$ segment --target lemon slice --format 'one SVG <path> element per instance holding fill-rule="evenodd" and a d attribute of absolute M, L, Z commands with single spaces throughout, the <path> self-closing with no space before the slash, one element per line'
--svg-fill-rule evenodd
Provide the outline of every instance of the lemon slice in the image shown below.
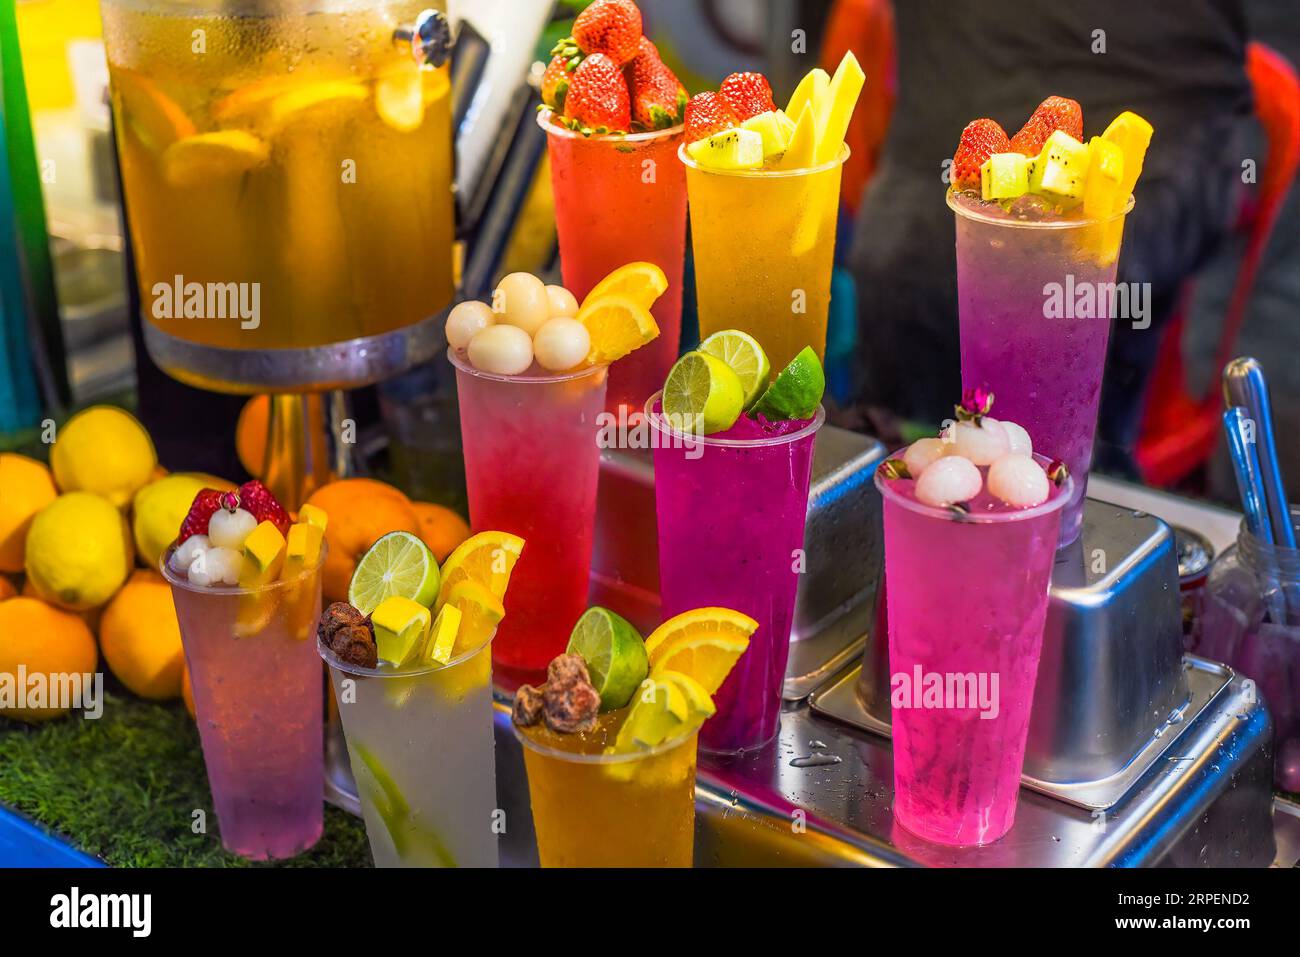
<path fill-rule="evenodd" d="M 587 358 L 588 364 L 604 364 L 614 362 L 659 337 L 659 329 L 649 310 L 627 296 L 607 295 L 594 300 L 588 297 L 575 318 L 587 328 L 592 343 Z"/>
<path fill-rule="evenodd" d="M 485 531 L 474 535 L 457 546 L 447 558 L 442 567 L 442 581 L 435 607 L 439 608 L 448 602 L 453 587 L 463 581 L 473 581 L 485 586 L 491 595 L 499 599 L 504 598 L 512 571 L 520 556 L 525 544 L 523 539 L 510 533 L 498 531 Z"/>
<path fill-rule="evenodd" d="M 358 82 L 337 80 L 321 82 L 299 87 L 273 97 L 269 105 L 269 116 L 272 127 L 277 129 L 290 123 L 305 120 L 317 121 L 323 113 L 352 105 L 366 99 L 369 95 L 365 86 Z"/>
<path fill-rule="evenodd" d="M 666 648 L 685 637 L 710 636 L 734 640 L 741 638 L 748 640 L 758 628 L 758 623 L 749 616 L 731 609 L 719 607 L 704 607 L 681 613 L 660 625 L 646 640 L 646 648 L 652 671 L 662 659 L 662 648 Z"/>
<path fill-rule="evenodd" d="M 164 174 L 169 184 L 178 188 L 189 188 L 208 185 L 217 180 L 235 176 L 262 165 L 267 161 L 269 154 L 268 146 L 253 134 L 240 130 L 223 130 L 190 136 L 174 142 L 163 153 Z"/>
<path fill-rule="evenodd" d="M 461 619 L 453 647 L 453 654 L 463 653 L 481 645 L 492 633 L 504 617 L 505 611 L 500 599 L 494 595 L 482 584 L 469 580 L 462 580 L 452 587 L 446 604 L 460 612 Z"/>
<path fill-rule="evenodd" d="M 583 306 L 607 296 L 620 296 L 628 298 L 647 309 L 666 291 L 668 284 L 666 276 L 660 267 L 651 262 L 637 261 L 620 266 L 597 283 L 584 299 Z"/>
<path fill-rule="evenodd" d="M 121 119 L 147 148 L 160 152 L 177 140 L 193 135 L 196 131 L 196 127 L 179 105 L 145 76 L 127 68 L 116 68 L 112 74 L 112 86 L 119 100 Z"/>
<path fill-rule="evenodd" d="M 276 97 L 310 85 L 313 81 L 295 73 L 290 75 L 278 74 L 265 76 L 237 88 L 215 101 L 211 107 L 212 118 L 223 124 L 232 121 L 241 121 L 263 109 Z"/>
<path fill-rule="evenodd" d="M 398 132 L 412 132 L 421 126 L 424 116 L 424 94 L 421 70 L 408 62 L 384 74 L 375 82 L 375 104 L 378 114 L 385 123 Z"/>

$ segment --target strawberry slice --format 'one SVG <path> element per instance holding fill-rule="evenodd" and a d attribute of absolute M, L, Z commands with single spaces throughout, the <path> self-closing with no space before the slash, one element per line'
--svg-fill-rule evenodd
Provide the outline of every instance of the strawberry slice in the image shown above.
<path fill-rule="evenodd" d="M 738 125 L 738 119 L 727 102 L 717 92 L 702 92 L 690 98 L 685 110 L 685 139 L 689 144 Z"/>
<path fill-rule="evenodd" d="M 994 154 L 1010 151 L 1010 144 L 1004 129 L 992 119 L 983 118 L 972 121 L 963 131 L 951 165 L 950 180 L 956 189 L 971 189 L 980 187 L 981 179 L 980 167 Z"/>
<path fill-rule="evenodd" d="M 741 122 L 761 113 L 772 111 L 776 109 L 770 85 L 762 74 L 754 72 L 732 73 L 723 80 L 718 92 L 728 104 Z"/>
<path fill-rule="evenodd" d="M 261 481 L 252 480 L 241 485 L 238 491 L 238 506 L 252 513 L 259 523 L 266 521 L 273 522 L 282 534 L 287 535 L 292 522 L 287 512 Z"/>
<path fill-rule="evenodd" d="M 204 488 L 197 493 L 186 516 L 183 520 L 177 540 L 177 546 L 196 534 L 207 535 L 210 517 L 221 507 L 222 492 L 214 489 Z"/>
<path fill-rule="evenodd" d="M 1083 126 L 1081 106 L 1076 100 L 1054 95 L 1044 100 L 1037 108 L 1023 127 L 1011 138 L 1008 151 L 1018 152 L 1031 157 L 1038 156 L 1051 133 L 1059 129 L 1065 131 L 1078 141 L 1083 141 Z"/>
<path fill-rule="evenodd" d="M 565 115 L 570 127 L 584 133 L 601 133 L 611 131 L 629 131 L 631 119 L 628 88 L 622 71 L 613 59 L 602 53 L 594 53 L 587 56 L 571 75 L 569 88 L 565 102 Z"/>
<path fill-rule="evenodd" d="M 574 22 L 572 36 L 584 54 L 600 53 L 607 55 L 619 66 L 629 63 L 638 53 L 639 44 L 642 37 L 642 16 L 636 5 L 630 0 L 597 0 L 580 13 Z"/>

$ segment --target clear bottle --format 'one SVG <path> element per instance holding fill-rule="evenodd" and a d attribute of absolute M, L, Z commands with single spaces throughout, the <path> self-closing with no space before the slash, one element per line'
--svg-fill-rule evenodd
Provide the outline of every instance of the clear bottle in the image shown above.
<path fill-rule="evenodd" d="M 1189 651 L 1225 663 L 1255 682 L 1276 723 L 1275 784 L 1288 791 L 1300 791 L 1300 550 L 1271 545 L 1251 534 L 1243 523 L 1236 542 L 1215 560 L 1202 596 Z M 1292 507 L 1292 521 L 1300 530 L 1300 508 Z"/>

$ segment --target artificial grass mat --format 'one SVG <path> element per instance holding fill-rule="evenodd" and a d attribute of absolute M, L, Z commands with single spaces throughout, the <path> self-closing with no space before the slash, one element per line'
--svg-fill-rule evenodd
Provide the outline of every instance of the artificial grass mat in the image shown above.
<path fill-rule="evenodd" d="M 86 721 L 76 713 L 35 727 L 0 718 L 0 804 L 15 810 L 61 836 L 82 851 L 114 866 L 319 867 L 370 866 L 371 861 L 363 821 L 331 805 L 326 805 L 323 836 L 311 850 L 289 861 L 252 863 L 222 850 L 197 730 L 180 701 L 161 705 L 120 693 L 106 692 L 102 718 Z M 192 811 L 202 808 L 206 813 L 207 833 L 192 833 Z"/>

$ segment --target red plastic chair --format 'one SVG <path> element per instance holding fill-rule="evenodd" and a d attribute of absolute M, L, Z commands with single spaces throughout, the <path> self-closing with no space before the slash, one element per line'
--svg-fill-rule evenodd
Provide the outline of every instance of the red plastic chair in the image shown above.
<path fill-rule="evenodd" d="M 1215 369 L 1221 369 L 1233 356 L 1261 260 L 1286 195 L 1295 180 L 1300 162 L 1300 83 L 1295 68 L 1280 54 L 1259 43 L 1247 45 L 1247 70 L 1254 92 L 1256 114 L 1266 134 L 1267 150 L 1257 189 L 1244 205 L 1236 228 L 1248 236 L 1244 258 L 1233 289 L 1216 354 Z M 1182 347 L 1190 280 L 1178 313 L 1164 333 L 1148 396 L 1135 458 L 1145 483 L 1167 487 L 1190 475 L 1207 462 L 1217 443 L 1221 425 L 1222 401 L 1217 379 L 1205 397 L 1194 397 L 1188 389 Z"/>

